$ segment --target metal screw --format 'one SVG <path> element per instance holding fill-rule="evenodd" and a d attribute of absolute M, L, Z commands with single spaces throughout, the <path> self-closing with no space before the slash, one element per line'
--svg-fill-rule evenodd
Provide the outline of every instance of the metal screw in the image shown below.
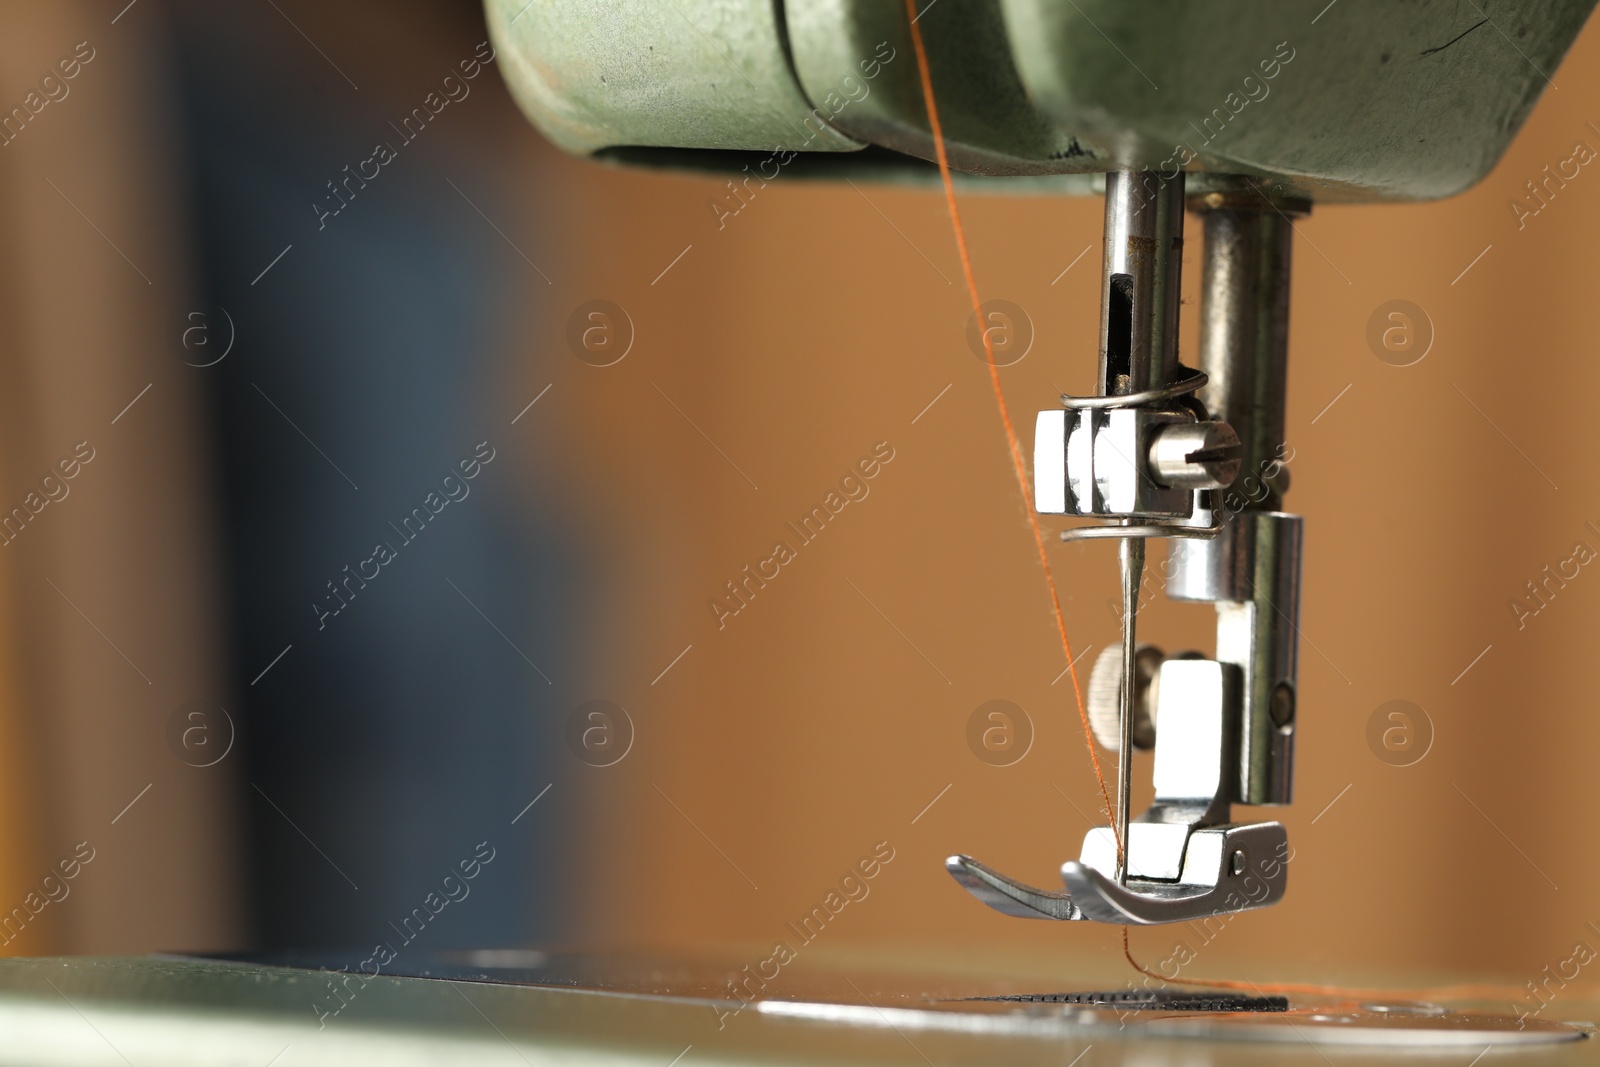
<path fill-rule="evenodd" d="M 1281 729 L 1290 725 L 1294 719 L 1296 701 L 1294 687 L 1286 681 L 1278 681 L 1269 699 L 1269 714 L 1273 724 Z"/>
<path fill-rule="evenodd" d="M 1102 650 L 1091 669 L 1086 694 L 1087 711 L 1095 738 L 1108 752 L 1119 752 L 1121 744 L 1121 648 L 1111 645 Z M 1133 741 L 1135 750 L 1150 750 L 1155 744 L 1156 681 L 1160 666 L 1166 657 L 1158 647 L 1142 644 L 1136 651 Z"/>
<path fill-rule="evenodd" d="M 1246 868 L 1246 854 L 1241 850 L 1235 850 L 1232 855 L 1231 866 L 1231 873 L 1236 876 L 1242 874 Z"/>
<path fill-rule="evenodd" d="M 1170 488 L 1191 489 L 1207 489 L 1227 487 L 1238 478 L 1242 462 L 1239 437 L 1230 425 L 1220 422 L 1173 423 L 1158 431 L 1151 442 L 1148 459 L 1149 472 L 1157 483 Z"/>

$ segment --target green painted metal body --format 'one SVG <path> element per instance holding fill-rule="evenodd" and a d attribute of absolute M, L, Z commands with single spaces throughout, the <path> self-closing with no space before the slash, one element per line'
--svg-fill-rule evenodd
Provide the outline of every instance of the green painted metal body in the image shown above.
<path fill-rule="evenodd" d="M 550 139 L 569 152 L 585 153 L 618 146 L 685 147 L 721 150 L 792 148 L 816 151 L 848 151 L 862 146 L 819 122 L 807 127 L 810 108 L 788 65 L 779 11 L 771 0 L 558 0 L 491 2 L 488 12 L 500 60 L 518 101 Z"/>
<path fill-rule="evenodd" d="M 1139 0 L 943 0 L 923 6 L 923 29 L 953 167 L 1000 190 L 1088 192 L 1083 176 L 1121 167 L 1255 176 L 1278 195 L 1326 201 L 1417 200 L 1451 196 L 1481 179 L 1501 156 L 1594 7 L 1595 0 L 1461 3 L 1457 0 Z M 633 162 L 740 170 L 777 152 L 784 173 L 928 181 L 931 143 L 904 6 L 893 0 L 487 0 L 490 24 L 512 91 L 535 124 L 565 150 Z"/>

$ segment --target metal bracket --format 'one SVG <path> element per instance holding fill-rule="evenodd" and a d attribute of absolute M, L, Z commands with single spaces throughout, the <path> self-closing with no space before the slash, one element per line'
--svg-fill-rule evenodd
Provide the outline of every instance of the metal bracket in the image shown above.
<path fill-rule="evenodd" d="M 1156 791 L 1153 806 L 1128 827 L 1126 876 L 1120 879 L 1118 848 L 1111 827 L 1093 827 L 1085 837 L 1079 859 L 1062 865 L 1065 893 L 1041 890 L 1016 881 L 965 855 L 951 856 L 945 863 L 952 876 L 975 897 L 1004 914 L 1019 917 L 1138 924 L 1177 922 L 1269 905 L 1282 897 L 1286 883 L 1287 831 L 1277 822 L 1236 825 L 1228 822 L 1233 791 L 1241 670 L 1235 665 L 1200 659 L 1172 659 L 1160 666 L 1154 776 Z"/>

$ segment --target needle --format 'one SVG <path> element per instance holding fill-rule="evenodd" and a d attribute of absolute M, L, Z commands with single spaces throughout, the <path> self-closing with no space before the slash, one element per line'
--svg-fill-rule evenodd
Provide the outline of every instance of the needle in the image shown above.
<path fill-rule="evenodd" d="M 1118 797 L 1117 822 L 1119 849 L 1117 869 L 1117 882 L 1125 886 L 1128 874 L 1129 832 L 1129 817 L 1131 793 L 1131 761 L 1133 746 L 1133 702 L 1135 691 L 1136 622 L 1145 557 L 1145 540 L 1141 538 L 1124 538 L 1119 541 L 1123 600 L 1122 625 L 1122 677 L 1120 707 L 1121 742 L 1118 757 Z"/>

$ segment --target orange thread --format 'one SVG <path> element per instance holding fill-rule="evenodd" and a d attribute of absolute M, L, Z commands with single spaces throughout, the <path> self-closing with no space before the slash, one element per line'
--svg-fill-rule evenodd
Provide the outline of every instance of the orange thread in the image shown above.
<path fill-rule="evenodd" d="M 989 331 L 980 329 L 989 376 L 1008 444 L 1010 456 L 1049 593 L 1054 620 L 1068 664 L 1076 705 L 1089 755 L 1108 818 L 1112 810 L 1108 787 L 1094 744 L 1057 589 L 1037 514 L 1033 506 L 1020 445 L 1001 384 Z M 1128 925 L 1121 928 L 1124 959 L 1139 973 L 1163 982 L 1267 993 L 1357 998 L 1391 995 L 1396 992 L 1438 999 L 1496 999 L 1512 990 L 1511 999 L 1522 992 L 1506 985 L 1463 985 L 1404 991 L 1296 983 L 1253 983 L 1247 981 L 1170 977 L 1151 971 L 1136 960 L 1131 951 Z M 915 0 L 904 0 L 929 125 L 966 287 L 980 326 L 983 320 L 982 307 L 955 194 Z M 1119 857 L 1124 847 L 1119 835 L 1116 841 Z M 1111 830 L 1117 835 L 1114 819 Z"/>
<path fill-rule="evenodd" d="M 1005 433 L 1013 466 L 1048 589 L 1053 616 L 1067 662 L 1077 709 L 1089 755 L 1108 818 L 1113 810 L 1105 777 L 1095 748 L 1058 593 L 1037 514 L 1033 506 L 1020 445 L 1003 392 L 989 332 L 982 328 L 983 311 L 955 195 L 927 59 L 914 0 L 905 0 L 925 106 L 966 286 L 980 330 L 991 384 Z M 1113 818 L 1112 827 L 1119 856 L 1122 852 L 1122 843 Z"/>
<path fill-rule="evenodd" d="M 1358 988 L 1286 983 L 1274 983 L 1258 984 L 1246 981 L 1219 979 L 1190 979 L 1173 976 L 1169 977 L 1150 970 L 1136 960 L 1131 951 L 1129 926 L 1122 925 L 1122 946 L 1124 957 L 1133 968 L 1146 976 L 1165 982 L 1215 987 L 1260 993 L 1269 992 L 1335 996 L 1362 996 L 1381 995 L 1389 991 Z"/>

